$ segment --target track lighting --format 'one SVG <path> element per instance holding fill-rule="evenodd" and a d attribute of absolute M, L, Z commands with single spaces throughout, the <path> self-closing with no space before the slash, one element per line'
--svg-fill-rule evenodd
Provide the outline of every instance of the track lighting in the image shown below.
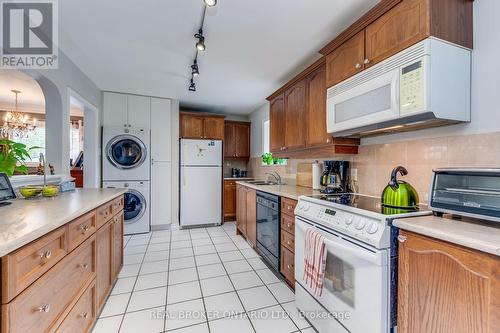
<path fill-rule="evenodd" d="M 205 41 L 205 36 L 204 38 L 202 29 L 199 29 L 198 33 L 193 36 L 196 38 L 198 38 L 198 43 L 197 41 L 196 46 L 197 50 L 201 51 L 205 51 L 206 50 Z"/>
<path fill-rule="evenodd" d="M 190 83 L 189 87 L 189 91 L 194 91 L 192 92 L 196 91 L 196 86 L 194 80 L 193 82 L 193 78 L 192 77 Z"/>
<path fill-rule="evenodd" d="M 196 76 L 199 75 L 199 68 L 197 62 L 197 61 L 195 58 L 193 65 L 191 65 L 191 67 L 192 73 L 191 71 L 192 76 Z"/>
<path fill-rule="evenodd" d="M 217 2 L 217 0 L 204 0 L 205 4 L 209 7 L 211 7 L 216 6 Z"/>

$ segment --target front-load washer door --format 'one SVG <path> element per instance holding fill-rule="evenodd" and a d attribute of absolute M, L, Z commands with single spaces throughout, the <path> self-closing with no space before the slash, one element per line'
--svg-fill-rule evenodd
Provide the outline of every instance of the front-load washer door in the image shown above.
<path fill-rule="evenodd" d="M 132 224 L 138 222 L 142 218 L 146 211 L 146 204 L 147 206 L 146 198 L 139 192 L 133 189 L 129 189 L 124 196 L 124 220 L 125 224 Z"/>
<path fill-rule="evenodd" d="M 139 139 L 133 135 L 123 134 L 115 137 L 109 141 L 106 147 L 106 152 L 107 158 L 111 164 L 120 169 L 133 169 L 138 167 L 143 164 L 147 156 L 147 149 L 144 143 Z"/>

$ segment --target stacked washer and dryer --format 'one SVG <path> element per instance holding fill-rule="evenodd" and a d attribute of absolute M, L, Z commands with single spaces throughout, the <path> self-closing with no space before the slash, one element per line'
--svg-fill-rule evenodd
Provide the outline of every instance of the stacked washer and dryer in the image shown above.
<path fill-rule="evenodd" d="M 128 192 L 125 195 L 124 204 L 125 234 L 130 234 L 145 233 L 150 231 L 150 159 L 149 155 L 150 149 L 150 129 L 103 127 L 103 188 L 128 188 Z"/>

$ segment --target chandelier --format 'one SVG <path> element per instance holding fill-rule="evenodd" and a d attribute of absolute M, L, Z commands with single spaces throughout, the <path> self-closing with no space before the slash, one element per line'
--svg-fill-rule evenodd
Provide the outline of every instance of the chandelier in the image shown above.
<path fill-rule="evenodd" d="M 14 139 L 15 138 L 19 139 L 24 137 L 36 129 L 36 119 L 30 120 L 30 117 L 25 113 L 19 111 L 18 106 L 18 95 L 22 92 L 18 90 L 11 90 L 15 95 L 15 110 L 6 112 L 3 125 L 0 129 L 0 137 L 9 138 Z"/>

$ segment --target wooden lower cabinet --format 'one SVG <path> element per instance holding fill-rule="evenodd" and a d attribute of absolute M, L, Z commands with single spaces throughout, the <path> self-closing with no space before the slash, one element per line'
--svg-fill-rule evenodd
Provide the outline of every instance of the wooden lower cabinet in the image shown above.
<path fill-rule="evenodd" d="M 2 297 L 0 327 L 0 333 L 49 332 L 90 332 L 123 264 L 123 198 L 118 198 L 80 217 L 1 258 L 2 262 L 1 279 L 1 293 Z"/>
<path fill-rule="evenodd" d="M 242 234 L 246 239 L 247 235 L 247 223 L 246 208 L 247 204 L 246 195 L 246 187 L 242 185 L 237 185 L 236 192 L 236 214 L 237 230 L 237 234 Z"/>
<path fill-rule="evenodd" d="M 96 282 L 94 279 L 91 284 L 87 288 L 79 299 L 77 303 L 66 317 L 61 325 L 57 330 L 57 333 L 73 333 L 77 332 L 84 333 L 90 332 L 97 317 L 97 303 Z"/>
<path fill-rule="evenodd" d="M 224 180 L 224 205 L 223 213 L 224 221 L 234 221 L 236 217 L 236 180 Z"/>
<path fill-rule="evenodd" d="M 292 199 L 282 197 L 281 200 L 280 233 L 280 271 L 291 288 L 294 289 L 295 281 L 295 277 L 294 264 L 295 256 L 294 252 L 295 248 L 295 218 L 294 211 L 297 201 Z"/>
<path fill-rule="evenodd" d="M 256 237 L 257 233 L 256 229 L 257 225 L 256 220 L 256 190 L 248 188 L 246 188 L 246 219 L 247 227 L 246 225 L 247 235 L 247 240 L 254 246 L 256 246 Z"/>
<path fill-rule="evenodd" d="M 406 231 L 401 231 L 399 240 L 398 317 L 398 332 L 407 333 L 450 332 L 482 332 L 487 333 L 500 332 L 500 258 L 495 256 Z"/>
<path fill-rule="evenodd" d="M 255 248 L 256 244 L 256 229 L 257 225 L 256 216 L 256 190 L 247 187 L 242 185 L 237 185 L 237 201 L 236 213 L 237 221 L 237 234 L 243 235 Z"/>
<path fill-rule="evenodd" d="M 102 308 L 108 296 L 108 293 L 111 288 L 112 282 L 111 270 L 112 266 L 111 259 L 112 237 L 113 239 L 112 230 L 112 220 L 110 220 L 97 231 L 97 251 L 99 255 L 97 259 L 97 268 L 99 272 L 96 281 L 98 309 Z"/>

